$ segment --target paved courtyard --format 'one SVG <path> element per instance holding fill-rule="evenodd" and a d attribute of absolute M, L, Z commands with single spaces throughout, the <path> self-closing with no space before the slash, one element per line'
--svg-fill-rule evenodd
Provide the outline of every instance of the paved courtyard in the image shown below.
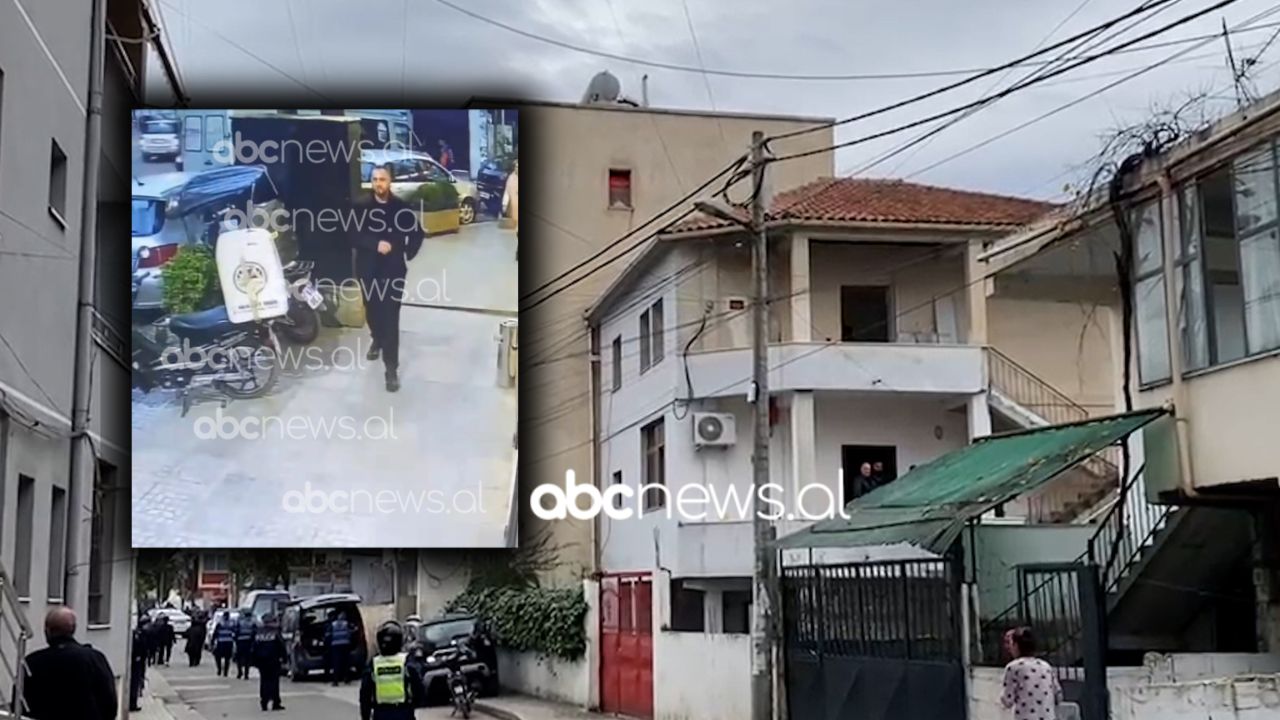
<path fill-rule="evenodd" d="M 176 395 L 158 390 L 133 396 L 132 527 L 134 547 L 505 547 L 512 507 L 517 391 L 496 384 L 499 323 L 515 314 L 514 234 L 483 222 L 452 235 L 430 238 L 411 266 L 409 282 L 430 306 L 404 306 L 401 321 L 401 390 L 393 395 L 384 391 L 382 363 L 364 360 L 370 339 L 365 329 L 327 328 L 312 346 L 292 347 L 278 385 L 264 399 L 229 401 L 224 409 L 217 394 L 203 393 L 185 418 Z"/>

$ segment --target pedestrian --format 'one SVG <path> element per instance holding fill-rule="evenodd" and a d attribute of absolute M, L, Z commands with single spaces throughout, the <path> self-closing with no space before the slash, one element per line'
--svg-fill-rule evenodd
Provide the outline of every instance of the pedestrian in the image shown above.
<path fill-rule="evenodd" d="M 371 173 L 372 195 L 366 200 L 361 222 L 355 233 L 356 265 L 364 296 L 365 313 L 373 342 L 366 358 L 375 362 L 381 355 L 385 371 L 385 386 L 388 393 L 399 390 L 399 350 L 400 314 L 408 263 L 418 254 L 423 242 L 420 214 L 407 203 L 390 192 L 392 170 L 387 166 L 376 166 Z"/>
<path fill-rule="evenodd" d="M 205 618 L 203 613 L 196 613 L 186 636 L 185 651 L 189 658 L 189 667 L 198 667 L 202 657 L 207 630 Z"/>
<path fill-rule="evenodd" d="M 349 621 L 336 610 L 331 610 L 329 614 L 329 622 L 326 628 L 325 641 L 332 685 L 337 686 L 340 682 L 344 684 L 350 683 L 347 675 L 350 668 L 350 653 L 352 641 L 352 634 Z"/>
<path fill-rule="evenodd" d="M 446 169 L 451 169 L 454 162 L 453 153 L 452 149 L 444 139 L 438 140 L 439 150 L 438 161 L 440 165 Z"/>
<path fill-rule="evenodd" d="M 249 608 L 243 608 L 236 624 L 235 651 L 235 660 L 237 667 L 237 679 L 250 679 L 250 673 L 253 641 L 258 628 Z"/>
<path fill-rule="evenodd" d="M 228 676 L 232 658 L 234 653 L 236 634 L 236 625 L 230 612 L 226 611 L 215 625 L 213 651 L 217 675 L 223 677 Z"/>
<path fill-rule="evenodd" d="M 159 636 L 160 650 L 158 658 L 158 662 L 162 662 L 165 666 L 169 665 L 173 647 L 176 642 L 176 636 L 173 625 L 170 623 L 169 618 L 166 614 L 161 614 L 158 619 L 159 625 Z"/>
<path fill-rule="evenodd" d="M 876 478 L 873 473 L 873 465 L 869 462 L 863 462 L 859 467 L 859 472 L 854 481 L 854 498 L 860 497 L 874 490 L 877 486 Z"/>
<path fill-rule="evenodd" d="M 280 695 L 280 679 L 283 664 L 287 658 L 287 652 L 279 626 L 273 614 L 268 613 L 263 619 L 262 625 L 255 636 L 253 647 L 253 661 L 259 672 L 259 698 L 261 709 L 266 712 L 270 703 L 272 710 L 284 710 Z"/>
<path fill-rule="evenodd" d="M 1004 639 L 1005 649 L 1013 659 L 1006 665 L 1003 680 L 1002 706 L 1013 711 L 1015 720 L 1056 720 L 1058 706 L 1064 698 L 1054 667 L 1044 660 L 1036 657 L 1036 643 L 1030 628 L 1023 627 L 1008 631 Z"/>
<path fill-rule="evenodd" d="M 145 685 L 145 680 L 149 651 L 147 629 L 149 623 L 145 616 L 141 616 L 133 632 L 132 643 L 130 682 L 130 712 L 140 711 L 140 698 Z"/>
<path fill-rule="evenodd" d="M 161 644 L 161 630 L 159 621 L 158 617 L 152 617 L 146 628 L 147 634 L 148 660 L 148 665 L 153 666 L 158 664 L 162 653 Z"/>
<path fill-rule="evenodd" d="M 407 662 L 407 654 L 403 651 L 404 633 L 399 623 L 391 619 L 380 626 L 375 635 L 377 653 L 366 666 L 360 686 L 360 706 L 361 720 L 414 720 L 414 709 L 426 694 L 422 676 L 417 666 Z"/>
<path fill-rule="evenodd" d="M 118 713 L 118 701 L 114 673 L 104 654 L 87 644 L 82 644 L 75 640 L 77 620 L 74 611 L 64 606 L 53 608 L 45 618 L 45 636 L 47 647 L 28 654 L 23 669 L 22 699 L 28 708 L 23 717 L 35 720 L 114 720 Z"/>

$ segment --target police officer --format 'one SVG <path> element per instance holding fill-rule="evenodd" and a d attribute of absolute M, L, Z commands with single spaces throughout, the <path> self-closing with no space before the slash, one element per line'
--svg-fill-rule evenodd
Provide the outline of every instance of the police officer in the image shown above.
<path fill-rule="evenodd" d="M 249 679 L 251 666 L 253 641 L 258 629 L 256 621 L 253 617 L 250 609 L 244 608 L 236 625 L 236 636 L 235 659 L 237 666 L 237 679 Z"/>
<path fill-rule="evenodd" d="M 414 720 L 414 710 L 419 700 L 426 696 L 422 675 L 416 666 L 407 662 L 407 654 L 403 651 L 404 633 L 400 624 L 392 619 L 380 626 L 376 634 L 377 655 L 367 664 L 360 688 L 360 711 L 362 720 Z"/>
<path fill-rule="evenodd" d="M 149 652 L 147 629 L 150 622 L 143 616 L 134 630 L 132 638 L 132 650 L 130 680 L 130 712 L 137 712 L 141 710 L 139 702 L 145 683 L 145 677 Z"/>
<path fill-rule="evenodd" d="M 176 634 L 167 614 L 161 614 L 157 619 L 159 624 L 158 637 L 159 646 L 157 656 L 157 664 L 169 665 L 173 647 L 176 641 Z"/>
<path fill-rule="evenodd" d="M 268 614 L 264 617 L 262 625 L 255 636 L 253 646 L 253 664 L 258 668 L 260 680 L 259 695 L 260 704 L 263 711 L 267 711 L 269 703 L 272 710 L 283 710 L 280 694 L 280 677 L 282 673 L 282 666 L 287 657 L 286 647 L 278 623 L 272 614 Z"/>
<path fill-rule="evenodd" d="M 28 708 L 23 717 L 38 720 L 114 720 L 118 715 L 118 698 L 113 670 L 103 653 L 89 645 L 75 641 L 76 615 L 70 608 L 61 606 L 49 611 L 45 621 L 46 647 L 29 654 L 25 657 L 22 699 Z"/>
<path fill-rule="evenodd" d="M 350 653 L 352 641 L 352 634 L 350 623 L 336 609 L 329 612 L 329 621 L 326 631 L 325 640 L 330 669 L 332 685 L 337 686 L 341 681 L 344 685 L 349 682 L 347 675 L 350 668 Z"/>
<path fill-rule="evenodd" d="M 229 670 L 234 652 L 236 636 L 236 624 L 231 613 L 226 612 L 215 625 L 213 644 L 213 651 L 217 675 L 223 677 L 228 676 Z"/>

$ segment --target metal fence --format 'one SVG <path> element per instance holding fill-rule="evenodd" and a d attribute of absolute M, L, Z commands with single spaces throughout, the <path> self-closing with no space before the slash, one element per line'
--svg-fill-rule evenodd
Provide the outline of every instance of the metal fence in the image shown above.
<path fill-rule="evenodd" d="M 784 614 L 789 648 L 826 656 L 871 657 L 929 660 L 950 660 L 960 657 L 960 634 L 958 577 L 951 562 L 944 560 L 913 560 L 825 566 L 790 567 L 784 569 Z"/>

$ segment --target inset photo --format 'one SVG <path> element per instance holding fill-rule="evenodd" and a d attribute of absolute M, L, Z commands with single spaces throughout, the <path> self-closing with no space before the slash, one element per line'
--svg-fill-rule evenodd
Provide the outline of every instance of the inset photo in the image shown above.
<path fill-rule="evenodd" d="M 513 109 L 289 110 L 135 110 L 133 126 L 131 255 L 132 393 L 132 543 L 137 548 L 495 548 L 515 545 L 517 396 L 518 111 Z"/>

